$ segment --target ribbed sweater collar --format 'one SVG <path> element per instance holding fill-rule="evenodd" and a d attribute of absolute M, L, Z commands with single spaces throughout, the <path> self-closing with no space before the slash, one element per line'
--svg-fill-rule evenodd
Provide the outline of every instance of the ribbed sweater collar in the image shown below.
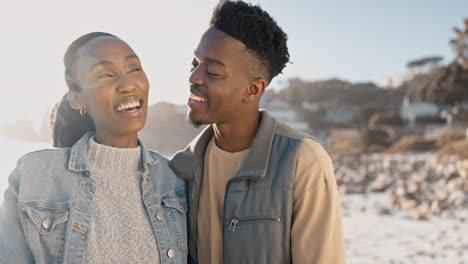
<path fill-rule="evenodd" d="M 141 150 L 140 146 L 133 148 L 118 148 L 100 144 L 96 142 L 94 137 L 91 137 L 88 142 L 88 161 L 91 168 L 95 168 L 104 169 L 110 171 L 135 171 L 142 168 L 141 154 Z"/>

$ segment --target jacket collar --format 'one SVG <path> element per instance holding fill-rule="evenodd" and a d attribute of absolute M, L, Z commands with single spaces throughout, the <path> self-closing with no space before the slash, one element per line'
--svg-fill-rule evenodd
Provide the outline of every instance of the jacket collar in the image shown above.
<path fill-rule="evenodd" d="M 208 126 L 191 141 L 183 150 L 176 152 L 170 160 L 169 165 L 174 171 L 188 180 L 192 180 L 193 176 L 193 171 L 196 165 L 196 162 L 203 160 L 207 145 L 212 137 L 214 133 L 212 126 Z"/>
<path fill-rule="evenodd" d="M 264 177 L 267 170 L 271 152 L 271 149 L 274 137 L 276 125 L 276 121 L 270 114 L 263 110 L 260 110 L 260 115 L 261 121 L 255 137 L 245 160 L 233 179 L 259 179 Z M 173 156 L 169 164 L 172 169 L 173 169 L 182 176 L 192 181 L 194 168 L 203 161 L 206 148 L 214 133 L 213 131 L 213 127 L 210 125 L 203 130 L 200 134 L 191 141 L 185 149 L 178 152 Z"/>
<path fill-rule="evenodd" d="M 87 159 L 88 143 L 89 139 L 95 135 L 95 131 L 89 131 L 82 136 L 72 147 L 70 156 L 68 164 L 68 170 L 76 172 L 90 172 L 90 168 L 89 168 Z M 139 143 L 141 149 L 142 161 L 145 167 L 149 165 L 151 166 L 156 164 L 158 161 L 151 154 L 148 149 L 144 146 L 140 140 L 138 140 L 138 145 Z"/>

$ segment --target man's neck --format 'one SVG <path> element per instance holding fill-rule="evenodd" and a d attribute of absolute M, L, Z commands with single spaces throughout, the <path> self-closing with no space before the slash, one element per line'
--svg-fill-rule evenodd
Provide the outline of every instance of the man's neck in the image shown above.
<path fill-rule="evenodd" d="M 216 124 L 213 125 L 214 133 L 217 146 L 224 150 L 228 152 L 236 152 L 248 149 L 251 145 L 255 137 L 259 125 L 260 117 L 260 112 L 257 110 L 254 114 L 245 115 L 239 119 L 228 123 Z"/>

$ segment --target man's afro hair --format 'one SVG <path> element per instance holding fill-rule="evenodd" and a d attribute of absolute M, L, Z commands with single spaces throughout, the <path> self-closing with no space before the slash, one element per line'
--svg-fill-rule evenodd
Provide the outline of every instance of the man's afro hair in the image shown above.
<path fill-rule="evenodd" d="M 267 78 L 271 81 L 275 76 L 282 72 L 285 66 L 289 61 L 289 54 L 287 46 L 287 36 L 272 17 L 258 5 L 254 5 L 240 1 L 235 1 L 221 0 L 215 8 L 209 26 L 215 28 L 240 41 L 246 46 L 249 51 L 253 53 L 265 68 L 268 74 Z"/>

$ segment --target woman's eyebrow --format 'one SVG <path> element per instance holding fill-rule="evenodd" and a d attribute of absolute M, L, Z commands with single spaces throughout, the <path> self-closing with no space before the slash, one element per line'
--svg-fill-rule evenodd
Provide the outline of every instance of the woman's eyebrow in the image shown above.
<path fill-rule="evenodd" d="M 102 65 L 112 65 L 113 63 L 114 62 L 103 60 L 105 61 L 100 61 L 94 64 L 90 67 L 88 71 L 90 72 L 91 71 L 96 67 Z M 125 58 L 125 61 L 127 61 L 134 58 L 139 59 L 139 57 L 137 55 L 133 54 L 129 55 Z"/>
<path fill-rule="evenodd" d="M 139 60 L 139 57 L 137 55 L 133 54 L 129 55 L 125 58 L 125 61 L 129 60 L 133 58 L 135 58 Z"/>
<path fill-rule="evenodd" d="M 102 65 L 110 65 L 114 64 L 110 61 L 100 61 L 96 63 L 91 66 L 90 67 L 88 71 L 88 72 L 92 71 L 95 67 Z"/>

